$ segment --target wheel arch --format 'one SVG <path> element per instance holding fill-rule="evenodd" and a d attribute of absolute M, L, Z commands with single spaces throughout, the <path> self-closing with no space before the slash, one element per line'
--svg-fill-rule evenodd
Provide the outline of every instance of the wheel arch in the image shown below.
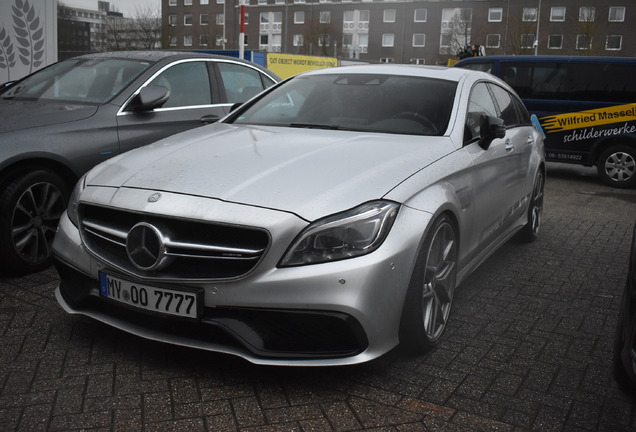
<path fill-rule="evenodd" d="M 611 137 L 600 140 L 595 144 L 592 154 L 592 164 L 596 166 L 602 153 L 612 146 L 619 145 L 625 145 L 631 147 L 636 153 L 636 136 L 629 135 L 625 134 Z"/>
<path fill-rule="evenodd" d="M 62 178 L 70 190 L 72 190 L 79 177 L 70 167 L 58 161 L 40 157 L 35 158 L 23 159 L 14 162 L 2 168 L 0 175 L 0 187 L 4 187 L 14 179 L 23 173 L 41 169 L 54 172 Z"/>

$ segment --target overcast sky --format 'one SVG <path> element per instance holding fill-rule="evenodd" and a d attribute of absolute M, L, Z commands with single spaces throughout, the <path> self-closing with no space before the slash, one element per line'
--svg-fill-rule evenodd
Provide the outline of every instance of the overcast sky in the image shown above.
<path fill-rule="evenodd" d="M 147 6 L 151 6 L 156 9 L 159 14 L 161 10 L 161 0 L 105 0 L 110 2 L 111 8 L 123 13 L 127 17 L 134 17 L 137 8 L 145 9 Z M 98 0 L 58 0 L 58 4 L 63 4 L 72 7 L 94 10 L 98 10 Z"/>

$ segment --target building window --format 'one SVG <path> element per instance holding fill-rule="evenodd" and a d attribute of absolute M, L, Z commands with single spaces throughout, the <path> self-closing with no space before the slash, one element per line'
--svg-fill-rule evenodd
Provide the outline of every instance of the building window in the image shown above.
<path fill-rule="evenodd" d="M 200 46 L 208 46 L 208 35 L 206 34 L 201 34 L 199 37 L 200 40 L 199 41 Z"/>
<path fill-rule="evenodd" d="M 219 4 L 224 4 L 225 2 L 225 0 L 216 0 L 216 3 Z"/>
<path fill-rule="evenodd" d="M 361 24 L 364 26 L 365 22 L 366 23 L 367 29 L 370 18 L 370 11 L 368 10 L 360 10 L 359 13 L 359 24 Z"/>
<path fill-rule="evenodd" d="M 488 34 L 486 38 L 486 47 L 491 48 L 498 48 L 500 47 L 500 43 L 501 35 L 499 34 Z"/>
<path fill-rule="evenodd" d="M 302 34 L 296 34 L 294 35 L 293 36 L 293 46 L 300 47 L 298 46 L 303 46 L 304 42 L 304 35 Z"/>
<path fill-rule="evenodd" d="M 595 20 L 595 8 L 593 7 L 580 7 L 579 10 L 579 22 L 594 22 Z"/>
<path fill-rule="evenodd" d="M 321 11 L 320 14 L 320 23 L 330 23 L 331 21 L 331 16 L 330 11 Z"/>
<path fill-rule="evenodd" d="M 550 17 L 550 21 L 555 22 L 564 22 L 565 20 L 566 8 L 564 7 L 552 7 L 551 10 Z"/>
<path fill-rule="evenodd" d="M 548 49 L 562 49 L 563 45 L 563 35 L 559 34 L 552 34 L 548 36 Z"/>
<path fill-rule="evenodd" d="M 260 13 L 260 22 L 262 25 L 265 24 L 269 24 L 269 12 L 262 12 L 264 13 Z"/>
<path fill-rule="evenodd" d="M 382 47 L 393 47 L 394 45 L 394 34 L 383 34 L 382 37 Z"/>
<path fill-rule="evenodd" d="M 177 44 L 177 36 L 170 36 L 170 46 L 176 46 Z"/>
<path fill-rule="evenodd" d="M 258 0 L 258 5 L 267 5 L 267 0 Z"/>
<path fill-rule="evenodd" d="M 247 12 L 245 12 L 244 17 L 244 24 L 247 25 L 249 24 L 249 13 Z M 236 21 L 240 23 L 240 11 L 239 13 L 239 19 Z"/>
<path fill-rule="evenodd" d="M 380 58 L 380 63 L 394 63 L 394 58 Z"/>
<path fill-rule="evenodd" d="M 192 5 L 192 0 L 184 0 L 184 5 Z"/>
<path fill-rule="evenodd" d="M 422 65 L 426 64 L 425 59 L 421 58 L 411 58 L 410 60 L 410 64 L 413 64 Z"/>
<path fill-rule="evenodd" d="M 622 36 L 620 35 L 608 35 L 606 39 L 605 49 L 608 50 L 617 51 L 622 49 Z"/>
<path fill-rule="evenodd" d="M 592 47 L 591 46 L 592 39 L 590 35 L 577 35 L 576 42 L 576 49 L 579 50 L 588 50 Z"/>
<path fill-rule="evenodd" d="M 192 14 L 185 14 L 184 17 L 184 25 L 187 26 L 191 26 L 192 24 Z"/>
<path fill-rule="evenodd" d="M 304 24 L 304 11 L 297 11 L 295 12 L 294 13 L 294 24 Z"/>
<path fill-rule="evenodd" d="M 169 6 L 177 6 L 177 0 L 169 0 Z M 176 46 L 176 41 L 175 44 Z"/>
<path fill-rule="evenodd" d="M 324 33 L 319 35 L 318 44 L 321 47 L 330 45 L 330 39 L 331 35 L 326 33 Z"/>
<path fill-rule="evenodd" d="M 395 22 L 396 18 L 396 10 L 394 9 L 387 9 L 383 11 L 383 22 L 387 23 L 391 23 Z"/>
<path fill-rule="evenodd" d="M 285 4 L 285 0 L 275 0 L 275 4 L 279 5 L 283 5 Z"/>
<path fill-rule="evenodd" d="M 177 20 L 177 16 L 175 15 L 169 15 L 168 20 L 168 25 L 171 26 L 176 26 Z"/>
<path fill-rule="evenodd" d="M 200 0 L 200 5 L 207 5 L 209 4 L 209 0 Z M 206 44 L 207 46 L 207 41 Z"/>
<path fill-rule="evenodd" d="M 414 22 L 426 22 L 427 20 L 427 9 L 415 9 L 414 14 Z"/>
<path fill-rule="evenodd" d="M 208 25 L 209 23 L 209 15 L 207 14 L 201 14 L 200 17 L 200 24 L 203 25 Z"/>
<path fill-rule="evenodd" d="M 523 8 L 522 21 L 527 22 L 537 22 L 538 16 L 538 9 L 536 8 Z"/>
<path fill-rule="evenodd" d="M 533 34 L 524 34 L 522 35 L 521 36 L 521 48 L 525 49 L 532 48 L 533 48 L 535 39 L 535 35 Z"/>
<path fill-rule="evenodd" d="M 216 14 L 216 24 L 219 25 L 224 25 L 224 14 Z"/>
<path fill-rule="evenodd" d="M 502 22 L 503 16 L 503 8 L 489 8 L 488 13 L 488 21 L 491 22 Z"/>
<path fill-rule="evenodd" d="M 268 44 L 268 39 L 269 39 L 267 34 L 261 34 L 260 37 L 260 45 L 263 46 L 267 46 Z"/>
<path fill-rule="evenodd" d="M 305 0 L 294 0 L 294 4 L 304 4 L 305 2 Z"/>
<path fill-rule="evenodd" d="M 624 22 L 625 20 L 625 7 L 623 6 L 617 6 L 615 7 L 610 7 L 609 10 L 608 21 L 611 22 Z"/>
<path fill-rule="evenodd" d="M 425 34 L 420 34 L 422 33 L 418 34 L 413 34 L 413 38 L 412 45 L 414 47 L 424 47 L 425 45 Z"/>
<path fill-rule="evenodd" d="M 184 35 L 184 46 L 192 46 L 192 36 L 190 35 Z"/>

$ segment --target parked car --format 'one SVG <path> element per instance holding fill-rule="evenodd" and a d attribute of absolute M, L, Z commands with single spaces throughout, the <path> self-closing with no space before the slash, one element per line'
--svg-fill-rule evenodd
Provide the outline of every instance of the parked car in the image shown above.
<path fill-rule="evenodd" d="M 530 112 L 538 116 L 545 133 L 546 161 L 596 166 L 599 179 L 609 186 L 620 188 L 632 188 L 636 186 L 636 109 L 633 104 L 636 99 L 636 59 L 628 57 L 584 56 L 487 56 L 467 58 L 458 62 L 455 66 L 492 73 L 506 81 L 519 95 Z"/>
<path fill-rule="evenodd" d="M 70 191 L 80 176 L 93 166 L 115 155 L 179 132 L 213 122 L 226 115 L 233 104 L 243 102 L 279 80 L 274 74 L 254 64 L 227 57 L 202 54 L 159 51 L 142 52 L 119 52 L 85 55 L 54 64 L 0 90 L 0 243 L 0 269 L 5 273 L 25 273 L 38 270 L 50 264 L 50 248 L 60 216 L 66 207 Z"/>
<path fill-rule="evenodd" d="M 614 376 L 620 387 L 627 391 L 636 393 L 636 223 L 635 223 L 631 246 L 631 251 L 627 279 L 623 293 L 614 343 Z"/>
<path fill-rule="evenodd" d="M 369 361 L 390 351 L 400 342 L 418 352 L 438 345 L 448 320 L 456 286 L 495 250 L 516 233 L 529 241 L 538 236 L 542 212 L 545 171 L 542 138 L 520 100 L 504 82 L 486 73 L 457 69 L 413 66 L 379 65 L 323 69 L 296 76 L 261 94 L 216 124 L 188 131 L 117 157 L 95 168 L 79 181 L 53 244 L 60 281 L 55 296 L 66 312 L 88 316 L 136 335 L 165 342 L 240 356 L 254 363 L 288 365 L 343 365 Z"/>

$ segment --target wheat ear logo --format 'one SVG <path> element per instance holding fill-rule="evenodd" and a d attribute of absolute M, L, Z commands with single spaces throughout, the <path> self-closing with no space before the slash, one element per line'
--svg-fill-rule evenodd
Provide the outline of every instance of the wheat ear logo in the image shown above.
<path fill-rule="evenodd" d="M 40 18 L 36 14 L 35 8 L 26 0 L 15 0 L 12 10 L 13 26 L 18 54 L 19 59 L 23 65 L 31 67 L 29 73 L 44 63 L 45 57 L 45 48 L 44 28 L 40 22 Z M 13 56 L 13 49 L 8 34 L 3 39 L 4 29 L 0 33 L 0 42 L 2 45 L 3 55 L 8 58 L 8 56 Z"/>

